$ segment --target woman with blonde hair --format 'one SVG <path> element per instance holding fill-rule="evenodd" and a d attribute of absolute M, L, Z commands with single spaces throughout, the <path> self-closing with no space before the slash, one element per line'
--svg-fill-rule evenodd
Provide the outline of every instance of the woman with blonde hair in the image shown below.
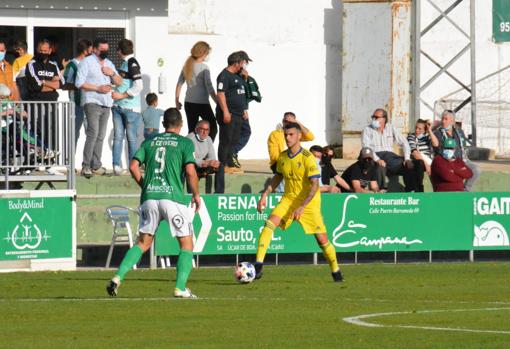
<path fill-rule="evenodd" d="M 175 93 L 175 103 L 177 108 L 181 109 L 182 105 L 179 100 L 182 87 L 186 81 L 187 89 L 184 104 L 189 133 L 194 132 L 200 117 L 204 120 L 208 121 L 210 125 L 210 136 L 214 142 L 217 131 L 217 125 L 215 117 L 209 101 L 209 96 L 216 102 L 216 94 L 211 81 L 210 71 L 205 62 L 211 50 L 209 44 L 203 41 L 199 41 L 192 46 L 191 53 L 184 65 L 178 80 Z"/>

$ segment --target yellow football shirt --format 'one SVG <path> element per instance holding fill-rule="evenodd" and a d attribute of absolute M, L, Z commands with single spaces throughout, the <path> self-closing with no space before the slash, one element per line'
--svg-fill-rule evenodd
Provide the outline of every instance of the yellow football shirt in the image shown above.
<path fill-rule="evenodd" d="M 21 70 L 26 67 L 26 66 L 28 63 L 33 57 L 33 55 L 27 53 L 27 54 L 24 55 L 15 59 L 13 63 L 13 75 L 16 77 L 20 71 Z"/>
<path fill-rule="evenodd" d="M 282 175 L 285 181 L 284 198 L 290 199 L 299 205 L 308 195 L 311 187 L 311 183 L 310 179 L 316 178 L 320 179 L 320 170 L 317 166 L 315 158 L 311 152 L 305 149 L 301 148 L 296 154 L 292 155 L 289 150 L 281 152 L 278 159 L 276 172 Z M 315 203 L 320 205 L 320 192 L 318 189 L 312 200 L 309 204 Z"/>

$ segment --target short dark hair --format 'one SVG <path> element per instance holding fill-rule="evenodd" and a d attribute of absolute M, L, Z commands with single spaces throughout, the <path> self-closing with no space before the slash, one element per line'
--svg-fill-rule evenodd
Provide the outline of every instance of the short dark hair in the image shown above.
<path fill-rule="evenodd" d="M 183 121 L 182 116 L 180 112 L 177 108 L 168 108 L 164 113 L 163 122 L 163 126 L 168 129 L 169 128 L 174 128 L 179 126 L 182 125 Z"/>
<path fill-rule="evenodd" d="M 92 42 L 86 39 L 80 39 L 77 42 L 77 44 L 76 49 L 78 54 L 80 54 L 88 50 L 89 47 L 92 46 Z"/>
<path fill-rule="evenodd" d="M 286 115 L 290 115 L 294 117 L 295 119 L 296 117 L 295 113 L 288 111 L 290 112 L 285 112 L 283 117 L 288 116 Z"/>
<path fill-rule="evenodd" d="M 239 52 L 234 52 L 228 56 L 227 61 L 228 65 L 230 66 L 234 64 L 242 62 L 244 59 L 243 55 Z"/>
<path fill-rule="evenodd" d="M 54 47 L 54 43 L 48 39 L 46 38 L 41 38 L 43 39 L 39 39 L 37 43 L 37 47 L 43 44 L 47 44 L 52 48 Z"/>
<path fill-rule="evenodd" d="M 108 41 L 106 39 L 99 37 L 101 38 L 96 38 L 93 43 L 93 47 L 98 49 L 99 45 L 104 44 L 108 44 Z"/>
<path fill-rule="evenodd" d="M 426 125 L 429 123 L 425 120 L 420 118 L 420 120 L 419 118 L 416 122 L 416 124 L 421 124 Z"/>
<path fill-rule="evenodd" d="M 318 152 L 322 153 L 324 149 L 319 145 L 314 145 L 310 147 L 310 151 L 313 152 Z"/>
<path fill-rule="evenodd" d="M 154 93 L 148 93 L 146 96 L 146 103 L 149 105 L 153 105 L 157 100 L 158 102 L 158 96 Z"/>
<path fill-rule="evenodd" d="M 294 128 L 301 132 L 302 130 L 299 124 L 298 123 L 290 122 L 288 123 L 286 123 L 283 127 L 284 130 L 288 130 Z"/>
<path fill-rule="evenodd" d="M 29 50 L 28 49 L 28 46 L 26 41 L 24 40 L 16 40 L 13 45 L 14 49 L 21 48 L 25 51 Z"/>
<path fill-rule="evenodd" d="M 117 49 L 124 55 L 128 55 L 133 54 L 134 50 L 133 49 L 133 43 L 131 40 L 127 39 L 123 38 L 125 39 L 121 39 L 118 43 Z"/>

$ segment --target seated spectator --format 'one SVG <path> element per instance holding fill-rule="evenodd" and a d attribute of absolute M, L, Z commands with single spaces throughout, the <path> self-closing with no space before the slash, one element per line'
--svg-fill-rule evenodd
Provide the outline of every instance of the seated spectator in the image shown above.
<path fill-rule="evenodd" d="M 461 191 L 465 191 L 465 185 L 464 181 L 472 177 L 473 173 L 469 167 L 464 162 L 461 157 L 456 157 L 456 150 L 457 144 L 453 138 L 449 138 L 444 140 L 441 153 L 436 155 L 432 163 L 431 170 L 432 171 L 431 178 L 434 192 Z"/>
<path fill-rule="evenodd" d="M 327 155 L 322 147 L 318 145 L 315 145 L 310 148 L 311 153 L 316 157 L 317 164 L 321 171 L 320 191 L 328 193 L 340 193 L 342 188 L 344 192 L 345 191 L 350 191 L 350 187 L 338 174 L 332 165 L 331 158 Z M 330 185 L 330 180 L 334 179 L 337 185 Z"/>
<path fill-rule="evenodd" d="M 417 168 L 414 187 L 416 192 L 423 192 L 424 190 L 423 182 L 424 176 L 424 171 L 429 175 L 431 174 L 432 152 L 432 147 L 438 147 L 438 138 L 431 132 L 429 132 L 430 126 L 428 122 L 422 119 L 416 121 L 415 132 L 408 135 L 407 139 L 410 146 L 412 160 L 416 170 Z"/>
<path fill-rule="evenodd" d="M 33 131 L 29 133 L 26 126 L 27 111 L 22 110 L 20 105 L 9 100 L 11 93 L 10 89 L 4 84 L 0 84 L 0 132 L 1 148 L 0 153 L 1 157 L 0 162 L 11 164 L 16 163 L 25 165 L 38 162 L 44 159 L 50 159 L 56 155 L 45 148 L 40 139 L 35 139 Z M 23 168 L 24 173 L 28 172 L 32 169 Z M 14 161 L 14 157 L 18 157 L 20 161 Z"/>
<path fill-rule="evenodd" d="M 380 190 L 377 183 L 376 164 L 374 159 L 375 155 L 373 151 L 369 148 L 362 148 L 358 157 L 358 161 L 348 167 L 343 173 L 341 177 L 351 188 L 350 192 L 361 193 L 371 193 L 384 192 L 384 190 Z"/>
<path fill-rule="evenodd" d="M 466 147 L 469 142 L 464 132 L 461 128 L 455 126 L 455 113 L 451 110 L 445 110 L 442 114 L 440 127 L 434 131 L 434 133 L 438 140 L 438 146 L 434 150 L 436 154 L 442 154 L 443 146 L 447 139 L 451 139 L 455 140 L 455 158 L 462 159 L 466 166 L 470 168 L 472 175 L 464 184 L 464 189 L 467 191 L 472 191 L 472 189 L 481 172 L 478 166 L 469 160 L 466 154 Z"/>
<path fill-rule="evenodd" d="M 417 175 L 416 171 L 423 171 L 423 169 L 417 169 L 414 167 L 410 157 L 410 148 L 408 142 L 396 128 L 388 122 L 388 117 L 387 112 L 383 109 L 376 109 L 372 116 L 372 122 L 362 132 L 362 147 L 371 149 L 375 152 L 374 159 L 378 166 L 376 166 L 378 187 L 386 189 L 387 188 L 385 176 L 402 175 L 404 179 L 405 191 L 410 192 L 416 190 L 415 184 Z M 404 154 L 404 158 L 393 152 L 393 147 L 395 143 L 399 144 Z"/>
<path fill-rule="evenodd" d="M 208 188 L 207 178 L 210 178 L 210 174 L 215 174 L 215 193 L 224 193 L 224 165 L 217 160 L 212 139 L 209 135 L 210 131 L 210 125 L 208 120 L 200 120 L 196 127 L 195 132 L 188 134 L 188 138 L 193 142 L 195 149 L 195 158 L 197 170 L 197 175 L 201 178 L 206 178 L 206 192 L 211 192 L 210 187 Z"/>
<path fill-rule="evenodd" d="M 154 93 L 150 93 L 146 95 L 146 100 L 148 107 L 143 111 L 142 115 L 144 126 L 144 139 L 151 139 L 159 133 L 159 128 L 160 120 L 164 114 L 164 110 L 157 108 L 158 104 L 158 96 Z"/>

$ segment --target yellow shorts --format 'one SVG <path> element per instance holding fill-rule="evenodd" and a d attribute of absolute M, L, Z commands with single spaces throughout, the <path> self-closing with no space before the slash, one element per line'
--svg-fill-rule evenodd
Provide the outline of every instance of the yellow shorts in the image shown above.
<path fill-rule="evenodd" d="M 321 212 L 319 207 L 310 204 L 305 207 L 299 220 L 298 220 L 306 234 L 310 234 L 325 233 L 326 231 Z M 300 206 L 289 199 L 285 198 L 282 198 L 278 205 L 273 210 L 271 214 L 279 217 L 281 220 L 279 227 L 283 230 L 287 229 L 293 223 L 293 212 Z"/>

